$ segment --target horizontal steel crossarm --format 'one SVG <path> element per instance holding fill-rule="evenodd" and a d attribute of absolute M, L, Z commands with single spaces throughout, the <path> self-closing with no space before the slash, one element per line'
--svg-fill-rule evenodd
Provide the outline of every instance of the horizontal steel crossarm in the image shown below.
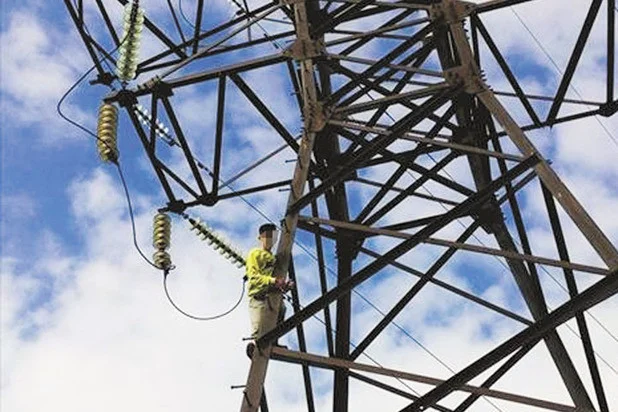
<path fill-rule="evenodd" d="M 468 213 L 486 201 L 489 196 L 509 182 L 515 179 L 538 162 L 537 156 L 533 156 L 516 166 L 507 173 L 493 181 L 480 191 L 474 194 L 457 206 L 445 213 L 439 221 L 432 222 L 409 239 L 405 240 L 378 259 L 361 269 L 345 281 L 308 305 L 304 309 L 278 325 L 258 340 L 258 344 L 262 347 L 282 336 L 291 330 L 299 323 L 304 321 L 366 280 L 430 236 L 444 227 L 457 218 Z"/>
<path fill-rule="evenodd" d="M 391 8 L 402 8 L 416 10 L 427 10 L 430 8 L 430 4 L 426 1 L 422 2 L 417 1 L 413 2 L 408 1 L 404 2 L 399 1 L 395 2 L 378 1 L 374 1 L 370 4 L 375 5 L 382 7 Z M 336 3 L 346 3 L 353 4 L 358 3 L 363 0 L 332 0 L 329 2 Z"/>
<path fill-rule="evenodd" d="M 201 58 L 204 58 L 239 50 L 265 43 L 271 43 L 275 40 L 283 39 L 291 36 L 295 33 L 290 31 L 266 37 L 254 39 L 250 41 L 235 44 L 227 46 L 220 46 L 203 55 Z M 151 71 L 158 70 L 173 66 L 181 61 L 179 58 L 175 60 L 170 60 L 150 65 L 144 68 L 138 73 L 143 73 Z"/>
<path fill-rule="evenodd" d="M 275 182 L 250 188 L 242 189 L 235 189 L 233 192 L 224 194 L 217 196 L 217 200 L 221 200 L 236 197 L 242 196 L 253 193 L 269 190 L 276 188 L 284 187 L 289 186 L 292 182 L 291 178 L 283 181 Z"/>
<path fill-rule="evenodd" d="M 172 89 L 219 78 L 221 76 L 225 76 L 234 73 L 239 73 L 267 66 L 285 62 L 290 59 L 280 53 L 270 55 L 243 62 L 225 66 L 197 73 L 179 77 L 165 82 Z M 148 87 L 139 87 L 133 91 L 135 96 L 138 97 L 148 95 L 152 92 Z M 114 101 L 115 96 L 117 96 L 118 92 L 109 95 L 106 100 Z"/>
<path fill-rule="evenodd" d="M 444 380 L 397 370 L 359 363 L 337 358 L 293 351 L 278 347 L 273 347 L 271 354 L 272 359 L 282 361 L 300 364 L 305 364 L 316 367 L 335 370 L 340 369 L 355 370 L 396 378 L 403 379 L 424 384 L 433 385 L 441 385 L 445 383 Z M 462 385 L 457 389 L 461 391 L 480 395 L 543 408 L 554 411 L 569 412 L 576 412 L 574 407 L 557 403 L 486 388 L 469 385 Z M 434 407 L 427 404 L 426 407 Z"/>
<path fill-rule="evenodd" d="M 417 412 L 438 401 L 468 382 L 520 348 L 543 337 L 554 330 L 559 326 L 576 316 L 580 312 L 585 311 L 618 293 L 618 269 L 609 275 L 527 328 L 517 334 L 423 396 L 419 400 L 404 408 L 399 412 Z"/>
<path fill-rule="evenodd" d="M 482 306 L 506 317 L 527 325 L 532 325 L 531 321 L 513 312 L 494 304 L 456 287 L 448 283 L 435 278 L 430 278 L 429 282 L 439 287 Z M 331 231 L 300 221 L 299 228 L 331 239 L 336 239 L 336 234 Z M 416 277 L 423 277 L 424 273 L 414 269 L 399 262 L 393 261 L 388 264 L 400 270 Z M 362 246 L 359 251 L 368 256 L 375 258 L 381 257 L 383 255 Z"/>
<path fill-rule="evenodd" d="M 401 139 L 413 141 L 420 143 L 425 143 L 455 150 L 467 153 L 473 153 L 498 158 L 514 161 L 522 162 L 525 158 L 519 155 L 514 155 L 487 150 L 476 147 L 463 144 L 447 142 L 442 140 L 426 138 L 413 133 L 404 133 L 401 137 Z M 385 135 L 389 133 L 387 129 L 377 126 L 372 127 L 366 126 L 357 122 L 334 120 L 329 120 L 327 123 L 331 125 L 353 130 L 362 131 L 379 135 Z"/>
<path fill-rule="evenodd" d="M 440 246 L 448 247 L 496 256 L 511 258 L 539 264 L 606 276 L 611 273 L 606 269 L 559 260 L 518 253 L 510 251 L 469 244 L 429 237 L 421 242 L 425 243 Z M 299 217 L 299 219 L 309 222 L 361 232 L 403 239 L 408 239 L 413 238 L 414 234 L 381 228 L 376 228 L 354 223 L 337 221 L 331 219 L 327 219 L 304 216 Z M 442 216 L 434 218 L 437 220 Z"/>

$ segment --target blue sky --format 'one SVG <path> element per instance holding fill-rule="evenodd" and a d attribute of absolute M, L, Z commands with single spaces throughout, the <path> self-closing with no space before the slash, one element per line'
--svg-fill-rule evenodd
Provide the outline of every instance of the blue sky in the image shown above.
<path fill-rule="evenodd" d="M 226 319 L 202 324 L 183 319 L 165 302 L 160 274 L 142 261 L 133 247 L 126 202 L 115 168 L 99 162 L 92 138 L 58 118 L 55 105 L 67 89 L 92 65 L 63 4 L 36 0 L 8 1 L 1 4 L 0 86 L 1 226 L 2 359 L 0 409 L 11 412 L 47 409 L 82 410 L 136 409 L 196 411 L 211 403 L 217 411 L 239 407 L 241 392 L 228 391 L 229 386 L 244 383 L 248 367 L 242 339 L 248 329 L 246 302 Z M 407 332 L 456 371 L 522 327 L 430 284 L 367 351 L 385 366 L 446 378 L 449 371 L 407 336 Z M 614 243 L 618 240 L 618 222 L 613 216 L 618 203 L 618 147 L 599 124 L 617 136 L 618 120 L 614 118 L 590 119 L 528 134 Z M 240 293 L 240 272 L 197 239 L 180 219 L 174 219 L 171 255 L 177 266 L 170 279 L 170 290 L 181 306 L 192 313 L 208 315 L 227 309 Z M 485 23 L 529 93 L 552 95 L 560 75 L 509 9 L 489 15 Z M 222 175 L 228 178 L 283 143 L 228 80 L 229 105 Z M 152 217 L 165 198 L 125 114 L 119 125 L 121 160 L 135 209 L 138 242 L 148 256 L 152 253 L 150 234 Z M 436 277 L 529 317 L 511 277 L 498 259 L 475 259 L 475 253 L 461 253 Z M 172 100 L 200 159 L 210 165 L 216 103 L 216 81 L 204 86 L 178 89 Z M 515 9 L 543 43 L 560 68 L 565 66 L 577 32 L 556 25 L 562 18 L 577 27 L 585 12 L 567 13 L 559 1 L 545 1 L 542 14 L 527 4 Z M 543 347 L 539 347 L 496 387 L 568 404 L 569 400 Z M 255 245 L 254 230 L 264 217 L 238 199 L 193 211 L 244 251 Z M 293 136 L 299 132 L 296 103 L 282 65 L 273 70 L 247 74 L 244 78 L 267 103 Z M 603 98 L 603 27 L 594 32 L 569 96 L 596 100 Z M 267 386 L 273 404 L 282 410 L 303 411 L 300 368 L 276 363 L 269 371 Z M 378 309 L 386 312 L 417 278 L 397 270 L 387 268 L 357 290 Z M 520 200 L 535 254 L 555 257 L 537 183 L 522 193 Z M 87 79 L 65 102 L 64 113 L 94 131 L 99 101 L 109 92 L 104 86 L 87 86 Z M 312 238 L 304 233 L 294 251 L 304 304 L 319 296 Z M 235 188 L 291 178 L 294 154 L 288 149 L 234 184 Z M 616 341 L 589 318 L 608 388 L 618 385 Z M 363 412 L 379 406 L 403 407 L 405 400 L 353 383 L 353 405 Z M 357 343 L 382 316 L 359 295 L 354 297 L 353 338 Z M 247 198 L 272 220 L 280 220 L 288 193 L 273 191 Z M 600 265 L 598 258 L 568 221 L 564 228 L 576 262 Z M 443 249 L 424 245 L 398 261 L 424 271 Z M 319 410 L 330 410 L 332 374 L 312 370 Z M 216 58 L 186 69 L 183 73 L 277 51 L 268 44 L 258 50 Z M 615 297 L 591 311 L 605 328 L 618 335 Z M 386 224 L 439 212 L 420 201 L 409 201 Z M 305 326 L 311 352 L 325 353 L 322 324 L 311 319 Z M 208 3 L 206 25 L 221 21 L 235 11 L 229 3 L 219 0 Z M 564 301 L 565 293 L 543 271 L 541 280 L 552 308 Z M 146 13 L 169 29 L 165 2 L 145 1 Z M 351 192 L 352 216 L 375 191 L 357 187 Z M 487 64 L 488 80 L 496 90 L 511 91 L 494 64 Z M 457 161 L 446 169 L 463 184 L 472 184 L 465 162 Z M 584 359 L 569 329 L 559 330 L 578 363 Z M 384 181 L 393 170 L 386 167 L 366 171 L 368 177 Z M 505 97 L 504 103 L 518 120 L 526 119 L 522 107 Z M 324 251 L 330 268 L 336 269 L 335 249 L 328 242 Z M 455 238 L 463 228 L 455 223 L 436 237 Z M 85 14 L 95 36 L 103 33 L 94 13 Z M 367 246 L 383 252 L 393 242 L 376 238 Z M 447 189 L 431 183 L 426 189 L 437 195 L 453 196 Z M 172 152 L 165 155 L 171 164 L 181 167 L 181 156 Z M 481 231 L 472 243 L 496 244 Z M 517 405 L 496 401 L 504 411 L 526 410 Z M 157 44 L 145 38 L 144 53 L 157 51 Z M 391 43 L 384 42 L 363 51 L 369 56 Z M 497 410 L 486 402 L 477 402 L 475 411 Z M 598 278 L 581 275 L 581 288 Z M 361 268 L 370 261 L 361 256 L 354 267 Z M 398 186 L 410 184 L 413 177 L 405 175 Z M 611 405 L 618 409 L 618 398 L 612 392 Z M 445 403 L 457 402 L 461 394 L 454 394 Z M 429 389 L 423 385 L 410 385 L 419 392 Z M 187 12 L 195 2 L 182 1 Z M 534 384 L 530 383 L 530 370 L 535 370 Z M 548 272 L 559 277 L 561 273 L 549 267 Z M 405 390 L 398 381 L 386 381 Z"/>

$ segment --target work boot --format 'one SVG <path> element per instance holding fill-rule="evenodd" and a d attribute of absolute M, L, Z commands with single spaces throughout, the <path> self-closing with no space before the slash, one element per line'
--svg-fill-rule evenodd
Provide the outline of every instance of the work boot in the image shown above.
<path fill-rule="evenodd" d="M 251 359 L 252 359 L 256 346 L 254 342 L 249 342 L 246 347 L 246 353 L 250 360 Z"/>

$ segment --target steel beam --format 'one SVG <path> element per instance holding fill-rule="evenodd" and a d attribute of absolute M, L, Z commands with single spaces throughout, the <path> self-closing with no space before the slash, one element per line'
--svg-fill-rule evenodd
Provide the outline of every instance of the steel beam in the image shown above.
<path fill-rule="evenodd" d="M 316 110 L 319 106 L 317 91 L 314 74 L 314 63 L 312 59 L 303 57 L 300 61 L 303 98 L 304 129 L 293 178 L 288 204 L 294 204 L 302 195 L 306 185 L 311 157 L 316 135 Z M 256 412 L 262 391 L 272 347 L 268 343 L 266 346 L 262 345 L 254 353 L 240 410 L 242 412 Z M 298 220 L 298 212 L 293 212 L 289 207 L 281 227 L 281 238 L 277 246 L 276 263 L 273 274 L 278 278 L 286 279 Z M 306 2 L 296 2 L 294 6 L 297 36 L 300 41 L 311 42 L 309 29 L 307 7 Z M 264 330 L 270 330 L 275 326 L 277 315 L 273 310 L 263 321 Z M 278 308 L 281 301 L 281 295 L 276 295 L 273 304 Z"/>
<path fill-rule="evenodd" d="M 543 318 L 506 341 L 423 396 L 417 401 L 399 412 L 417 412 L 438 401 L 457 389 L 523 346 L 545 336 L 567 321 L 574 317 L 578 313 L 586 310 L 618 293 L 618 271 L 614 271 L 611 275 L 606 277 L 561 306 Z M 589 412 L 593 412 L 594 408 L 580 409 Z"/>
<path fill-rule="evenodd" d="M 438 388 L 445 384 L 444 380 L 387 368 L 357 363 L 342 359 L 292 351 L 282 348 L 276 347 L 272 349 L 272 355 L 273 359 L 302 364 L 307 364 L 316 367 L 330 369 L 344 369 L 362 371 L 384 376 L 398 378 L 429 385 L 438 385 Z M 577 412 L 576 408 L 572 406 L 557 403 L 490 389 L 486 388 L 469 385 L 462 385 L 457 389 L 463 392 L 471 393 L 509 401 L 532 406 L 544 408 L 548 410 L 564 412 Z M 423 402 L 424 396 L 415 402 Z M 434 407 L 425 402 L 423 406 Z"/>
<path fill-rule="evenodd" d="M 293 329 L 297 323 L 302 322 L 312 316 L 326 306 L 356 287 L 393 261 L 454 220 L 468 213 L 482 204 L 507 181 L 511 181 L 520 175 L 538 161 L 534 156 L 510 170 L 508 174 L 497 179 L 485 188 L 444 214 L 442 219 L 430 224 L 418 232 L 411 238 L 404 241 L 375 261 L 369 264 L 360 270 L 344 283 L 331 290 L 305 307 L 302 311 L 291 317 L 263 336 L 258 341 L 258 346 L 267 346 L 274 340 Z"/>

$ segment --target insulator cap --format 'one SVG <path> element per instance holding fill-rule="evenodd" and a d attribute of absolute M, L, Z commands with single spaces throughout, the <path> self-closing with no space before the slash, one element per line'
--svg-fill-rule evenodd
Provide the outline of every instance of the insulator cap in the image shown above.
<path fill-rule="evenodd" d="M 160 250 L 164 250 L 170 247 L 171 232 L 171 219 L 167 214 L 159 213 L 154 216 L 153 221 L 153 246 Z"/>
<path fill-rule="evenodd" d="M 168 252 L 161 250 L 159 250 L 154 253 L 153 258 L 155 265 L 159 268 L 163 270 L 168 270 L 171 266 L 171 260 L 170 256 Z"/>

